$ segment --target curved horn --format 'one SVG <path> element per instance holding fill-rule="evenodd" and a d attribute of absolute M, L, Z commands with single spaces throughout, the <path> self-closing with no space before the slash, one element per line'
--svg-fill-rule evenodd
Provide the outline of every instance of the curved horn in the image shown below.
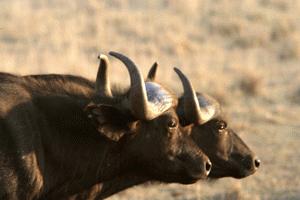
<path fill-rule="evenodd" d="M 217 110 L 214 104 L 210 104 L 210 99 L 208 100 L 209 102 L 204 102 L 204 99 L 198 99 L 198 98 L 191 83 L 188 79 L 178 68 L 174 68 L 175 71 L 181 80 L 183 86 L 184 92 L 184 115 L 186 119 L 190 122 L 195 123 L 202 124 L 210 120 L 216 114 Z M 203 105 L 204 106 L 200 106 L 199 103 Z"/>
<path fill-rule="evenodd" d="M 185 118 L 191 122 L 195 122 L 201 120 L 200 112 L 200 108 L 199 103 L 196 96 L 195 92 L 191 83 L 188 79 L 178 68 L 174 68 L 175 73 L 176 72 L 180 79 L 183 86 L 184 94 L 184 112 Z"/>
<path fill-rule="evenodd" d="M 147 81 L 155 81 L 156 77 L 156 75 L 158 64 L 159 63 L 155 62 L 150 69 L 147 76 Z"/>
<path fill-rule="evenodd" d="M 97 75 L 95 89 L 97 94 L 103 97 L 112 97 L 112 95 L 110 87 L 110 82 L 108 74 L 109 61 L 106 55 L 101 54 L 101 55 L 97 56 L 100 61 L 98 70 Z"/>
<path fill-rule="evenodd" d="M 150 120 L 158 116 L 158 114 L 153 112 L 148 106 L 148 100 L 145 86 L 143 77 L 141 73 L 133 61 L 132 61 L 127 57 L 119 53 L 115 52 L 109 52 L 110 55 L 118 59 L 123 62 L 127 69 L 129 73 L 130 77 L 130 92 L 129 96 L 130 106 L 132 111 L 134 115 L 140 119 Z"/>

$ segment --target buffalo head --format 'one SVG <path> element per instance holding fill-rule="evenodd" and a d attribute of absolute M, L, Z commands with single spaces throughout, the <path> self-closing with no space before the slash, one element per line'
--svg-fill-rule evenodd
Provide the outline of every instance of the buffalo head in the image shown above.
<path fill-rule="evenodd" d="M 191 83 L 185 75 L 179 70 L 179 69 L 175 68 L 174 69 L 179 76 L 183 84 L 184 94 L 178 101 L 177 112 L 181 125 L 185 126 L 191 124 L 195 125 L 190 126 L 191 136 L 203 152 L 208 156 L 212 163 L 212 168 L 209 177 L 214 178 L 228 177 L 243 178 L 252 174 L 260 167 L 260 161 L 243 141 L 232 129 L 227 126 L 227 122 L 220 116 L 221 111 L 219 103 L 212 97 L 206 94 L 195 92 Z M 148 74 L 148 80 L 154 80 L 156 76 L 157 64 L 155 63 L 151 68 Z"/>
<path fill-rule="evenodd" d="M 171 92 L 158 83 L 149 81 L 145 82 L 139 70 L 133 62 L 127 57 L 121 54 L 114 52 L 109 53 L 123 62 L 129 72 L 130 78 L 130 89 L 123 95 L 111 93 L 107 71 L 109 65 L 107 57 L 102 55 L 100 58 L 100 64 L 96 82 L 96 96 L 94 102 L 87 107 L 87 111 L 90 118 L 94 121 L 99 133 L 113 142 L 119 143 L 123 148 L 123 154 L 127 157 L 131 164 L 129 170 L 134 171 L 161 181 L 169 182 L 192 183 L 201 178 L 205 178 L 209 173 L 211 168 L 211 164 L 208 158 L 198 147 L 191 138 L 187 129 L 181 126 L 175 108 L 177 104 L 177 100 Z"/>

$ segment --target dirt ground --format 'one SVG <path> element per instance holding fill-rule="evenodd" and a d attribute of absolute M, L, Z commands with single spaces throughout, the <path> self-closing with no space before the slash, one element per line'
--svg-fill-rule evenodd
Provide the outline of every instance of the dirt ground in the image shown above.
<path fill-rule="evenodd" d="M 241 180 L 226 178 L 216 181 L 204 181 L 188 186 L 179 185 L 149 184 L 135 187 L 109 198 L 113 200 L 180 199 L 227 200 L 244 199 L 254 200 L 267 199 L 277 200 L 287 199 L 292 200 L 300 199 L 300 46 L 300 0 L 179 0 L 175 1 L 167 0 L 101 0 L 63 0 L 12 0 L 8 1 L 0 0 L 0 70 L 20 74 L 55 73 L 67 73 L 81 75 L 91 79 L 95 79 L 98 63 L 97 56 L 99 52 L 107 54 L 111 50 L 122 52 L 135 60 L 145 74 L 154 61 L 159 61 L 158 80 L 180 94 L 182 90 L 179 80 L 171 68 L 180 67 L 190 78 L 198 91 L 209 93 L 220 101 L 230 124 L 260 158 L 263 163 L 256 174 Z M 126 70 L 119 62 L 111 58 L 112 65 L 110 75 L 113 82 L 127 86 L 129 81 Z"/>

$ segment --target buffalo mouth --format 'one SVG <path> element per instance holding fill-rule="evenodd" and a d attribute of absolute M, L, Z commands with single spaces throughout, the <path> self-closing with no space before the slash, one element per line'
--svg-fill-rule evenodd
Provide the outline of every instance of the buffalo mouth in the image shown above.
<path fill-rule="evenodd" d="M 245 167 L 241 166 L 234 165 L 228 164 L 221 165 L 213 164 L 212 170 L 211 171 L 208 177 L 214 179 L 216 178 L 231 177 L 239 179 L 241 179 L 251 175 L 255 173 L 256 170 L 254 169 L 246 169 Z"/>
<path fill-rule="evenodd" d="M 182 171 L 181 173 L 172 173 L 156 174 L 154 175 L 156 179 L 161 181 L 162 182 L 169 183 L 173 183 L 188 184 L 192 184 L 196 182 L 200 179 L 203 179 L 208 178 L 205 175 L 197 173 L 194 174 Z"/>
<path fill-rule="evenodd" d="M 181 161 L 179 158 L 176 163 L 177 164 L 169 163 L 164 165 L 162 164 L 158 165 L 153 165 L 149 169 L 148 165 L 147 170 L 150 176 L 156 180 L 167 183 L 175 183 L 188 184 L 192 184 L 196 182 L 201 179 L 207 179 L 209 171 L 203 169 L 202 165 L 204 164 L 202 163 L 198 164 L 202 167 L 195 167 L 195 165 L 189 165 L 185 162 Z M 161 167 L 164 166 L 163 168 Z"/>
<path fill-rule="evenodd" d="M 179 175 L 166 174 L 164 177 L 160 177 L 160 179 L 164 182 L 168 183 L 172 183 L 176 182 L 182 184 L 192 184 L 196 182 L 201 178 L 197 177 L 188 177 L 184 175 L 181 176 Z"/>

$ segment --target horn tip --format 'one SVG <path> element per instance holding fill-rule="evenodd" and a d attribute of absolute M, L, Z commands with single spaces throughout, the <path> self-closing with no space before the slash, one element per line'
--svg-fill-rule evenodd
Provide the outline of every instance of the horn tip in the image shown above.
<path fill-rule="evenodd" d="M 109 51 L 109 55 L 114 56 L 120 54 L 114 51 Z"/>
<path fill-rule="evenodd" d="M 103 54 L 99 54 L 101 55 L 98 55 L 98 59 L 100 60 L 104 60 L 107 61 L 108 59 L 109 58 L 105 55 Z"/>
<path fill-rule="evenodd" d="M 172 69 L 178 74 L 182 75 L 183 74 L 181 70 L 179 68 L 175 67 Z"/>

